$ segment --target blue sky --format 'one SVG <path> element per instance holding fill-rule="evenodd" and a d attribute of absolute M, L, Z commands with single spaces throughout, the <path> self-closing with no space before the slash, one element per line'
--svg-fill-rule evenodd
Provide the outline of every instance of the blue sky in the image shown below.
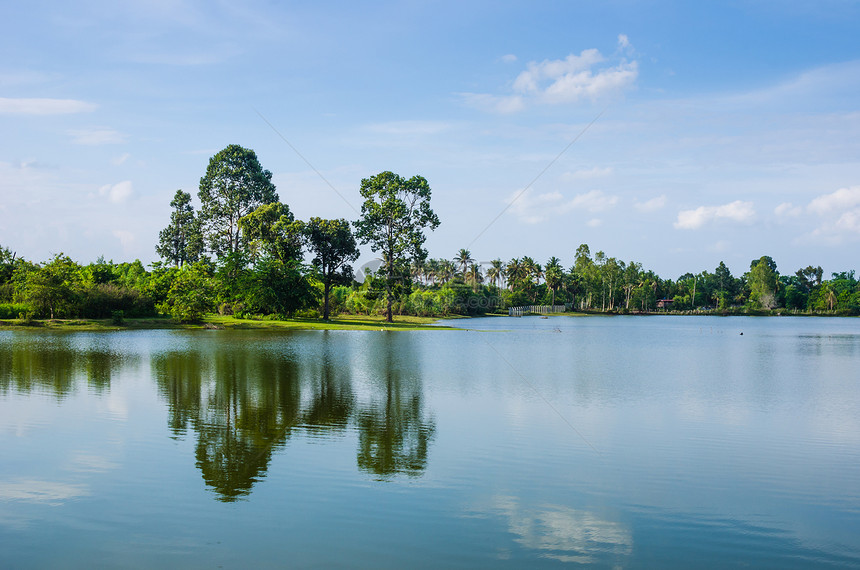
<path fill-rule="evenodd" d="M 432 257 L 450 257 L 466 246 L 477 260 L 530 256 L 541 262 L 555 254 L 568 267 L 580 242 L 625 261 L 635 260 L 671 279 L 687 271 L 713 270 L 722 259 L 736 275 L 744 272 L 753 258 L 772 255 L 783 274 L 816 263 L 827 272 L 859 268 L 860 213 L 860 1 L 635 2 L 377 2 L 366 6 L 351 2 L 36 2 L 5 5 L 0 47 L 0 244 L 36 262 L 63 251 L 82 263 L 97 259 L 154 261 L 157 232 L 168 223 L 172 195 L 180 188 L 195 195 L 210 156 L 230 143 L 253 148 L 274 177 L 280 197 L 300 217 L 357 217 L 360 180 L 384 170 L 426 176 L 433 190 L 433 206 L 443 223 L 426 241 Z"/>

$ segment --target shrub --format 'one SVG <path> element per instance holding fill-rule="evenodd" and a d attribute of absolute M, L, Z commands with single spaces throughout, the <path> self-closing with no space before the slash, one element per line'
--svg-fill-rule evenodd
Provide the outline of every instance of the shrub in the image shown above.
<path fill-rule="evenodd" d="M 30 306 L 24 303 L 0 303 L 0 319 L 12 319 L 19 318 L 20 314 L 32 313 L 32 310 Z"/>

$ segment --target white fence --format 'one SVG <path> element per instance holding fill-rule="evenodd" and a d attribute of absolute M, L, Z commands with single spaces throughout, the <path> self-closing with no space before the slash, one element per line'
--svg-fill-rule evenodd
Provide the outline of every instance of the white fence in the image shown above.
<path fill-rule="evenodd" d="M 565 312 L 565 305 L 532 305 L 528 306 L 514 307 L 509 308 L 509 316 L 522 316 L 526 314 L 539 314 L 560 313 Z"/>

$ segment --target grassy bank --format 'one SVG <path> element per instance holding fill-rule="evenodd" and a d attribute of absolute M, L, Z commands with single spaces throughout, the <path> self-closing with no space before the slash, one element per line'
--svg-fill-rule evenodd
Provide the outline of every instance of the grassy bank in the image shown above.
<path fill-rule="evenodd" d="M 69 331 L 102 331 L 164 329 L 240 329 L 263 330 L 434 330 L 450 328 L 443 325 L 432 325 L 440 319 L 427 317 L 397 316 L 394 323 L 387 323 L 382 316 L 350 315 L 342 315 L 328 321 L 298 318 L 285 320 L 240 319 L 228 316 L 210 315 L 202 323 L 192 324 L 181 324 L 165 318 L 124 319 L 121 325 L 115 324 L 109 319 L 64 319 L 30 320 L 12 319 L 0 320 L 0 330 L 46 330 Z"/>

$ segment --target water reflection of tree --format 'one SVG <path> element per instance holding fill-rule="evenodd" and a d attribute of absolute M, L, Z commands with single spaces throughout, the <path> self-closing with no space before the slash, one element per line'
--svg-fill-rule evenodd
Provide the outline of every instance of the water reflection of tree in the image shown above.
<path fill-rule="evenodd" d="M 348 366 L 339 366 L 333 361 L 331 344 L 324 339 L 322 344 L 313 346 L 322 354 L 302 355 L 301 360 L 284 351 L 284 345 L 269 345 L 258 351 L 246 343 L 219 343 L 205 351 L 198 350 L 164 353 L 154 358 L 153 365 L 161 393 L 168 401 L 170 427 L 176 437 L 182 437 L 190 427 L 197 436 L 196 463 L 206 483 L 217 492 L 220 500 L 233 501 L 249 494 L 254 483 L 265 476 L 274 451 L 284 446 L 297 426 L 318 430 L 345 429 L 351 415 L 354 401 Z M 303 404 L 302 385 L 308 385 L 310 396 Z"/>
<path fill-rule="evenodd" d="M 321 354 L 316 366 L 310 370 L 310 390 L 312 394 L 309 404 L 304 411 L 304 424 L 310 429 L 316 431 L 342 430 L 346 428 L 353 413 L 355 399 L 352 388 L 349 363 L 345 361 L 338 361 L 338 356 L 344 357 L 331 345 L 335 342 L 330 331 L 322 331 Z"/>
<path fill-rule="evenodd" d="M 407 334 L 386 334 L 377 336 L 370 353 L 376 356 L 373 361 L 377 368 L 374 372 L 374 379 L 383 397 L 376 396 L 358 413 L 359 442 L 357 460 L 359 468 L 386 479 L 401 473 L 413 476 L 420 476 L 427 467 L 428 447 L 436 428 L 432 420 L 424 418 L 422 401 L 423 389 L 411 345 L 411 337 Z"/>
<path fill-rule="evenodd" d="M 392 338 L 372 342 L 369 351 L 375 390 L 368 404 L 358 407 L 352 385 L 353 363 L 339 336 L 324 332 L 311 336 L 279 337 L 258 344 L 250 339 L 226 335 L 211 343 L 195 345 L 186 350 L 155 354 L 152 365 L 160 392 L 169 404 L 169 426 L 175 437 L 183 437 L 189 430 L 194 433 L 196 462 L 206 483 L 222 501 L 234 501 L 248 495 L 255 482 L 265 477 L 274 451 L 284 447 L 297 427 L 320 436 L 345 431 L 354 420 L 359 432 L 358 467 L 387 479 L 397 474 L 420 475 L 426 468 L 428 446 L 433 434 L 433 424 L 424 418 L 420 380 L 414 372 L 415 362 L 407 344 Z"/>
<path fill-rule="evenodd" d="M 232 501 L 248 494 L 255 481 L 265 476 L 273 451 L 287 442 L 292 428 L 300 422 L 300 393 L 296 364 L 272 352 L 250 350 L 244 343 L 233 349 L 224 342 L 205 352 L 191 351 L 164 353 L 155 358 L 154 365 L 161 393 L 167 398 L 169 405 L 169 424 L 175 435 L 180 437 L 190 427 L 197 434 L 196 463 L 207 484 L 217 492 L 221 500 Z"/>
<path fill-rule="evenodd" d="M 47 392 L 61 400 L 73 392 L 81 381 L 86 381 L 89 388 L 99 393 L 109 389 L 112 377 L 119 369 L 137 359 L 131 356 L 118 353 L 102 343 L 72 343 L 74 337 L 65 335 L 15 337 L 6 342 L 0 343 L 0 391 L 5 392 L 12 390 L 22 393 Z"/>

